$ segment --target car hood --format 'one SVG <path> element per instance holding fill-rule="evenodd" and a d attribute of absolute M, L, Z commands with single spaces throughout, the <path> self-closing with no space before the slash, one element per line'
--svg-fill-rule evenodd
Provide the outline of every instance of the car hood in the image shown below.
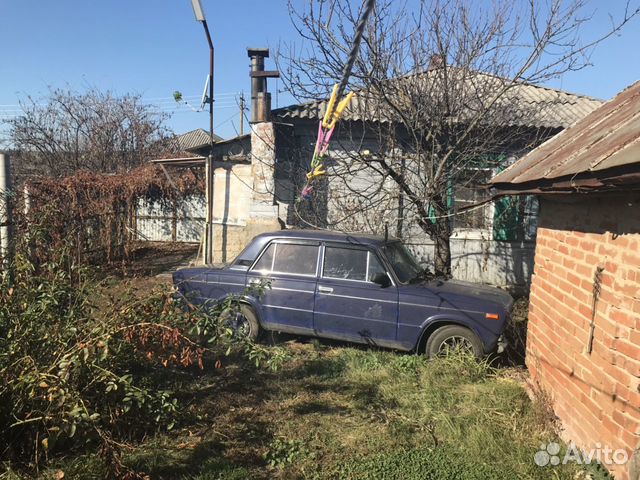
<path fill-rule="evenodd" d="M 491 302 L 499 305 L 509 312 L 513 303 L 513 299 L 511 295 L 505 291 L 495 287 L 469 282 L 454 280 L 432 280 L 406 286 L 405 288 L 412 293 L 417 294 L 422 290 L 427 290 L 431 293 L 441 297 L 452 298 L 465 298 L 469 300 L 477 300 L 480 302 Z"/>

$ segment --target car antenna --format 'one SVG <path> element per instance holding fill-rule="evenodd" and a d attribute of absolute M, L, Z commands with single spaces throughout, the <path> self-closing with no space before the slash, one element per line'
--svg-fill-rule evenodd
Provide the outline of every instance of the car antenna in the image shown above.
<path fill-rule="evenodd" d="M 388 241 L 388 222 L 385 222 L 384 228 L 385 236 L 384 234 L 385 239 L 385 243 L 389 242 Z"/>

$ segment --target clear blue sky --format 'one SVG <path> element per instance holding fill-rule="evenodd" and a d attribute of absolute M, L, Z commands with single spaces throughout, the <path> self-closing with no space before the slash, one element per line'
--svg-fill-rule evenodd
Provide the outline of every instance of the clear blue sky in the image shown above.
<path fill-rule="evenodd" d="M 136 92 L 162 109 L 174 113 L 168 124 L 178 133 L 199 127 L 208 129 L 208 113 L 194 113 L 186 107 L 176 108 L 172 98 L 173 90 L 179 90 L 198 105 L 208 67 L 208 50 L 202 26 L 195 21 L 189 0 L 0 0 L 0 52 L 0 119 L 12 114 L 18 99 L 27 95 L 38 96 L 46 94 L 48 86 L 81 90 L 90 85 L 119 93 Z M 202 0 L 216 48 L 216 132 L 227 138 L 235 134 L 239 116 L 234 95 L 242 90 L 248 95 L 250 88 L 246 47 L 270 47 L 274 51 L 280 40 L 290 41 L 296 37 L 290 23 L 285 0 Z M 596 50 L 592 58 L 593 67 L 569 74 L 550 86 L 606 99 L 640 78 L 640 19 L 635 19 L 619 37 L 609 39 Z M 586 35 L 594 35 L 607 28 L 609 12 L 619 16 L 622 0 L 592 0 L 591 9 L 596 13 Z M 276 83 L 270 80 L 274 106 L 291 103 L 291 99 L 282 93 L 276 98 Z M 307 0 L 293 0 L 303 6 Z M 275 66 L 271 59 L 266 68 Z"/>

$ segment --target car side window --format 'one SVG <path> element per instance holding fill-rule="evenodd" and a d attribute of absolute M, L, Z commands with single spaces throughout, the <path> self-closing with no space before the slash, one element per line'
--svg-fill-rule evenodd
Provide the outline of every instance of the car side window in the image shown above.
<path fill-rule="evenodd" d="M 268 246 L 252 270 L 256 271 L 267 272 L 271 272 L 273 267 L 273 261 L 276 244 L 272 244 Z"/>
<path fill-rule="evenodd" d="M 374 253 L 364 250 L 326 246 L 325 250 L 323 270 L 323 277 L 371 282 L 376 273 L 385 271 Z"/>
<path fill-rule="evenodd" d="M 279 243 L 272 243 L 264 252 L 252 270 L 267 273 L 271 272 L 303 275 L 315 275 L 317 268 L 317 262 L 319 250 L 318 246 L 314 245 Z"/>
<path fill-rule="evenodd" d="M 383 267 L 378 258 L 372 251 L 369 256 L 368 281 L 372 282 L 374 278 L 377 274 L 382 273 L 386 274 L 386 269 Z"/>

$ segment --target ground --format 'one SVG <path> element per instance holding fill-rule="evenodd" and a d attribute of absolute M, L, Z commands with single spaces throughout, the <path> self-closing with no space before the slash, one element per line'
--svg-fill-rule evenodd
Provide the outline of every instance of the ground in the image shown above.
<path fill-rule="evenodd" d="M 152 479 L 251 479 L 292 478 L 477 479 L 550 478 L 565 479 L 590 478 L 574 465 L 538 467 L 533 459 L 541 444 L 556 440 L 553 418 L 543 402 L 532 402 L 524 389 L 527 373 L 522 367 L 502 366 L 460 358 L 431 361 L 416 355 L 279 335 L 266 335 L 262 342 L 284 345 L 289 357 L 278 372 L 256 367 L 237 357 L 221 357 L 219 363 L 207 365 L 204 369 L 172 370 L 159 387 L 177 391 L 182 413 L 174 430 L 133 440 L 123 447 L 125 464 Z M 106 478 L 98 455 L 70 455 L 55 459 L 42 477 L 89 479 Z M 129 284 L 143 291 L 168 278 L 154 276 L 162 255 L 156 251 L 145 253 L 159 262 L 146 261 L 144 255 L 128 270 L 138 272 L 134 277 L 112 276 L 104 280 L 105 292 L 112 296 Z M 180 263 L 176 257 L 170 263 Z"/>

